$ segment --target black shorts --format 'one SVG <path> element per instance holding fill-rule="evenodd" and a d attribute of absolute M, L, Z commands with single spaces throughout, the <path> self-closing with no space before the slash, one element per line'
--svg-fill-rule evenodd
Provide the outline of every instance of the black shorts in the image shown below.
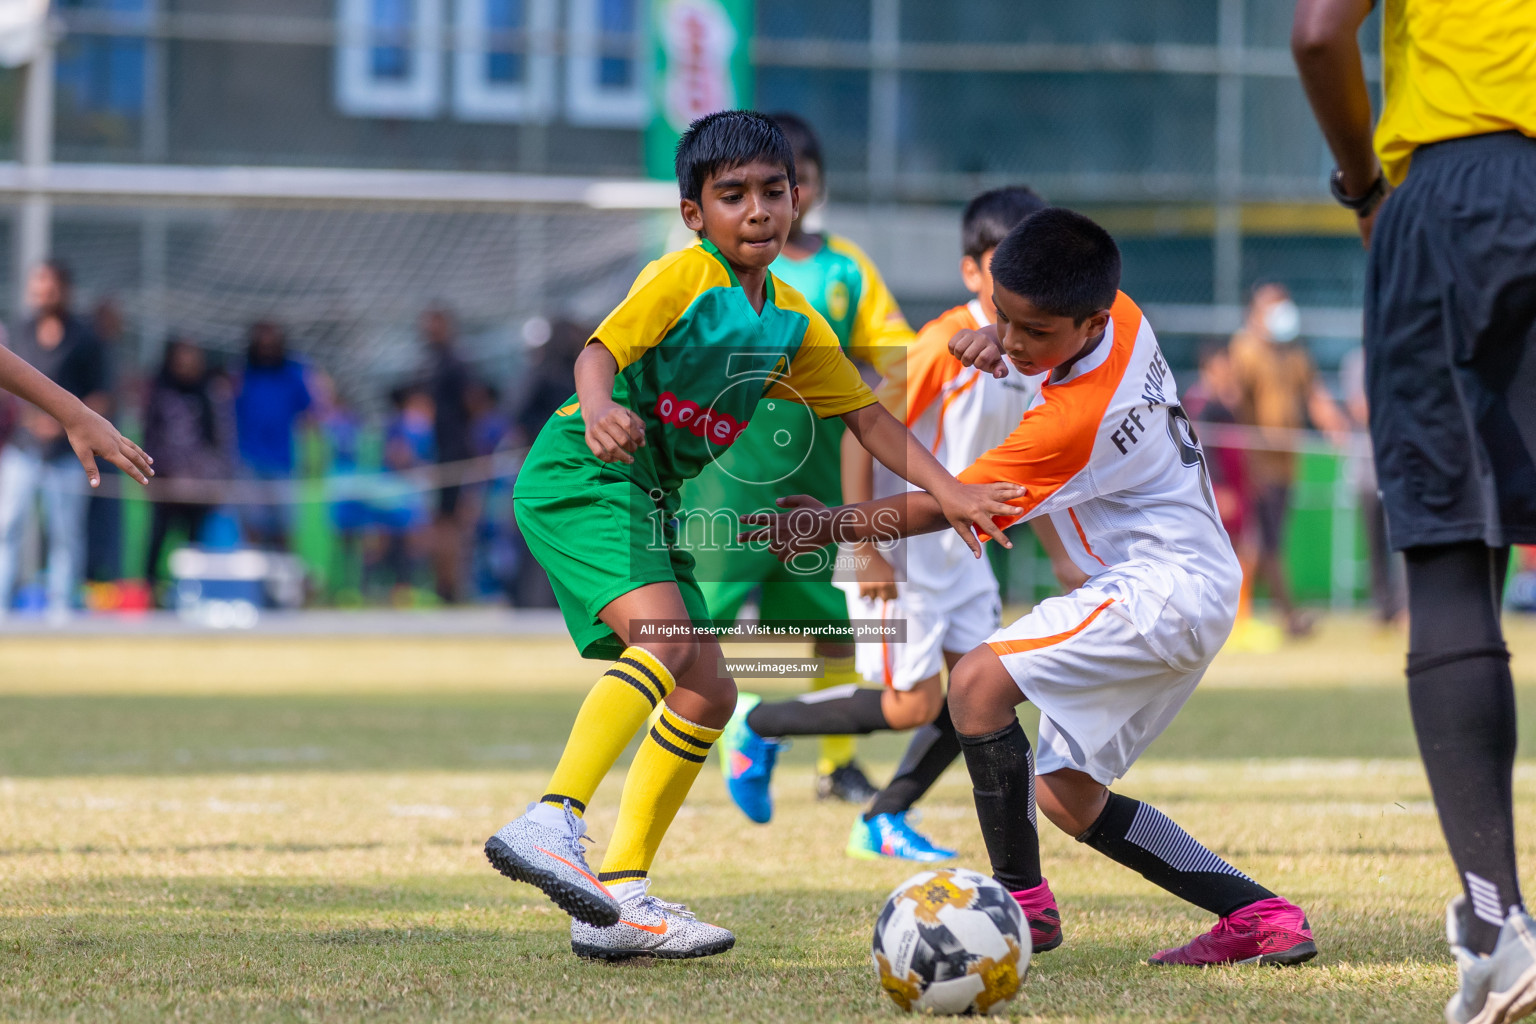
<path fill-rule="evenodd" d="M 1390 541 L 1394 549 L 1479 540 L 1492 547 L 1536 543 L 1536 284 L 1536 140 L 1511 131 L 1442 142 L 1416 150 L 1406 182 L 1385 202 L 1375 227 L 1366 281 L 1364 335 L 1371 432 Z"/>

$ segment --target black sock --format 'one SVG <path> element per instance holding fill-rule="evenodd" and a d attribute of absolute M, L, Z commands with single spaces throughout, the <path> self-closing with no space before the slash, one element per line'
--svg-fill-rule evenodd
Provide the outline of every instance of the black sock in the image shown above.
<path fill-rule="evenodd" d="M 1274 895 L 1191 837 L 1184 829 L 1151 805 L 1111 792 L 1106 806 L 1089 830 L 1076 838 L 1175 895 L 1220 917 Z"/>
<path fill-rule="evenodd" d="M 1410 594 L 1409 702 L 1419 746 L 1443 830 L 1467 898 L 1461 919 L 1466 947 L 1475 953 L 1491 953 L 1508 910 L 1522 905 L 1514 844 L 1512 778 L 1517 739 L 1515 697 L 1499 616 L 1503 575 L 1509 552 L 1474 543 L 1410 549 L 1407 553 Z"/>
<path fill-rule="evenodd" d="M 883 690 L 849 684 L 803 694 L 797 699 L 769 704 L 760 704 L 747 715 L 746 722 L 759 735 L 772 738 L 799 735 L 832 735 L 865 734 L 889 729 L 882 707 Z"/>
<path fill-rule="evenodd" d="M 878 793 L 864 817 L 867 821 L 880 814 L 899 814 L 905 812 L 933 786 L 942 774 L 960 755 L 960 742 L 955 732 L 946 702 L 935 722 L 915 730 L 903 759 L 890 783 Z"/>
<path fill-rule="evenodd" d="M 1008 727 L 993 733 L 977 736 L 958 735 L 972 782 L 974 799 L 982 832 L 995 878 L 1012 892 L 1036 887 L 1042 880 L 1036 818 L 1034 765 L 1030 744 L 1016 719 Z"/>

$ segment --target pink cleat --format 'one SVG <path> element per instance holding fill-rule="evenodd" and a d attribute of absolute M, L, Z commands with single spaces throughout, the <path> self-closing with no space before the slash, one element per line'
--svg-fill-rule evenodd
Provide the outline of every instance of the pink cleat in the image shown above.
<path fill-rule="evenodd" d="M 1150 964 L 1200 966 L 1231 964 L 1296 965 L 1312 959 L 1317 953 L 1308 921 L 1300 908 L 1278 896 L 1253 903 L 1219 919 L 1212 929 L 1183 946 L 1158 952 L 1148 959 Z"/>
<path fill-rule="evenodd" d="M 1041 883 L 1029 889 L 1013 892 L 1012 895 L 1021 908 L 1029 925 L 1032 941 L 1032 953 L 1039 953 L 1052 950 L 1061 945 L 1063 938 L 1060 914 L 1054 895 L 1048 885 L 1048 881 L 1042 878 Z"/>

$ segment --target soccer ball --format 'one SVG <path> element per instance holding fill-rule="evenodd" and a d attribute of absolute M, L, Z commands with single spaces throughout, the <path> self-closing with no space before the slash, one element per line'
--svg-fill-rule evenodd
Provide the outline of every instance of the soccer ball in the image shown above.
<path fill-rule="evenodd" d="M 1031 952 L 1030 932 L 1022 911 L 1010 893 L 992 878 L 966 869 L 927 870 L 908 879 L 890 895 L 876 923 L 873 938 L 873 959 L 882 988 L 904 1010 L 941 1014 L 990 1013 L 1014 997 L 1027 974 Z"/>

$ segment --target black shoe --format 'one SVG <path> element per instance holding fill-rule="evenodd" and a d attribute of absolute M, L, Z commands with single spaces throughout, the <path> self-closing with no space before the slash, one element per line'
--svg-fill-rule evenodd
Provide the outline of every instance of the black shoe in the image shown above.
<path fill-rule="evenodd" d="M 851 761 L 835 769 L 831 774 L 818 776 L 816 788 L 818 800 L 835 799 L 858 805 L 866 804 L 876 796 L 878 791 L 870 781 L 856 761 Z"/>

